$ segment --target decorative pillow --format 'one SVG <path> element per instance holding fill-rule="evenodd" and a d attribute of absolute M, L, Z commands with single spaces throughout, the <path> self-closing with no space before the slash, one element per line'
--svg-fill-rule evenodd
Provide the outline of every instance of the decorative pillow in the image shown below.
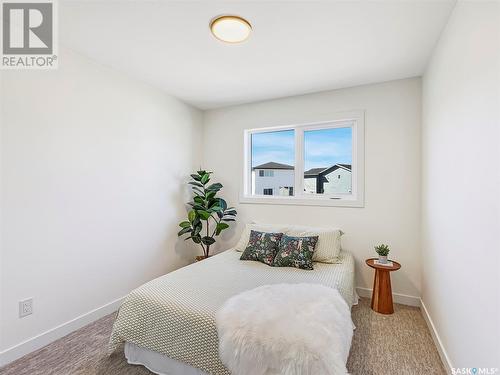
<path fill-rule="evenodd" d="M 273 224 L 259 224 L 251 222 L 247 224 L 243 230 L 240 238 L 238 242 L 234 248 L 236 251 L 243 252 L 248 245 L 250 237 L 251 230 L 272 233 L 283 233 L 291 227 L 287 225 Z"/>
<path fill-rule="evenodd" d="M 302 269 L 313 270 L 313 256 L 316 245 L 318 241 L 318 236 L 304 237 L 292 237 L 286 235 L 281 238 L 278 251 L 271 266 L 282 267 L 293 267 Z"/>
<path fill-rule="evenodd" d="M 284 233 L 268 233 L 251 230 L 250 237 L 248 245 L 241 256 L 239 260 L 248 260 L 259 261 L 268 265 L 272 265 L 275 256 L 277 252 L 280 241 Z"/>
<path fill-rule="evenodd" d="M 292 226 L 284 233 L 288 236 L 302 237 L 317 236 L 318 240 L 313 256 L 313 261 L 324 263 L 335 263 L 339 262 L 339 256 L 341 249 L 341 237 L 343 233 L 340 229 L 334 228 L 320 228 L 300 226 Z"/>

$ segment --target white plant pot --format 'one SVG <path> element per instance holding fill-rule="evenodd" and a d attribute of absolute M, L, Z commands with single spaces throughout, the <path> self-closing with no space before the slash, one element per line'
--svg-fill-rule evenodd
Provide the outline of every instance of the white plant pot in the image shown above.
<path fill-rule="evenodd" d="M 381 256 L 379 255 L 378 261 L 380 262 L 378 263 L 385 264 L 387 263 L 387 256 Z"/>

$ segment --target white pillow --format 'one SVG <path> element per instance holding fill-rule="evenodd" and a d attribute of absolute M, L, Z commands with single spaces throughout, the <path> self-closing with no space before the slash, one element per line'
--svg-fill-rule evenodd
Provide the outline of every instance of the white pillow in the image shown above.
<path fill-rule="evenodd" d="M 240 238 L 238 242 L 234 248 L 237 251 L 243 252 L 246 248 L 248 244 L 251 230 L 272 233 L 284 233 L 291 228 L 289 225 L 272 224 L 268 224 L 248 223 L 243 230 Z"/>
<path fill-rule="evenodd" d="M 334 228 L 322 228 L 299 226 L 291 226 L 285 234 L 288 236 L 300 237 L 313 236 L 318 236 L 318 240 L 313 255 L 313 261 L 324 263 L 335 263 L 339 261 L 339 256 L 341 249 L 341 237 L 343 233 L 340 229 Z"/>

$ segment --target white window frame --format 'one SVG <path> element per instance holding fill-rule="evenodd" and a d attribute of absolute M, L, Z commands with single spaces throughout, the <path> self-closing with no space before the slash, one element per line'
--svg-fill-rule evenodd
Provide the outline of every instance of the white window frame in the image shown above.
<path fill-rule="evenodd" d="M 243 139 L 244 143 L 243 172 L 242 186 L 240 192 L 240 203 L 263 204 L 302 205 L 351 207 L 364 207 L 364 111 L 352 111 L 329 115 L 328 120 L 316 122 L 291 125 L 284 125 L 244 130 Z M 352 193 L 332 195 L 310 194 L 304 193 L 304 131 L 334 128 L 345 128 L 352 127 L 352 162 L 351 166 L 352 178 Z M 295 177 L 294 196 L 276 196 L 252 195 L 251 138 L 252 134 L 280 131 L 294 130 L 295 138 Z"/>

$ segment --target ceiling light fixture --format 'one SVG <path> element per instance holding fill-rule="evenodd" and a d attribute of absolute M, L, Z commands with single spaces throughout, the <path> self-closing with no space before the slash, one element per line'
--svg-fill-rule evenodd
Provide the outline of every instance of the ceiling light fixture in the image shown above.
<path fill-rule="evenodd" d="M 212 20 L 210 24 L 210 28 L 212 33 L 215 37 L 220 40 L 227 43 L 240 43 L 246 40 L 249 36 L 252 30 L 252 28 L 249 22 L 241 17 L 232 15 L 225 15 L 223 16 L 219 16 Z"/>

